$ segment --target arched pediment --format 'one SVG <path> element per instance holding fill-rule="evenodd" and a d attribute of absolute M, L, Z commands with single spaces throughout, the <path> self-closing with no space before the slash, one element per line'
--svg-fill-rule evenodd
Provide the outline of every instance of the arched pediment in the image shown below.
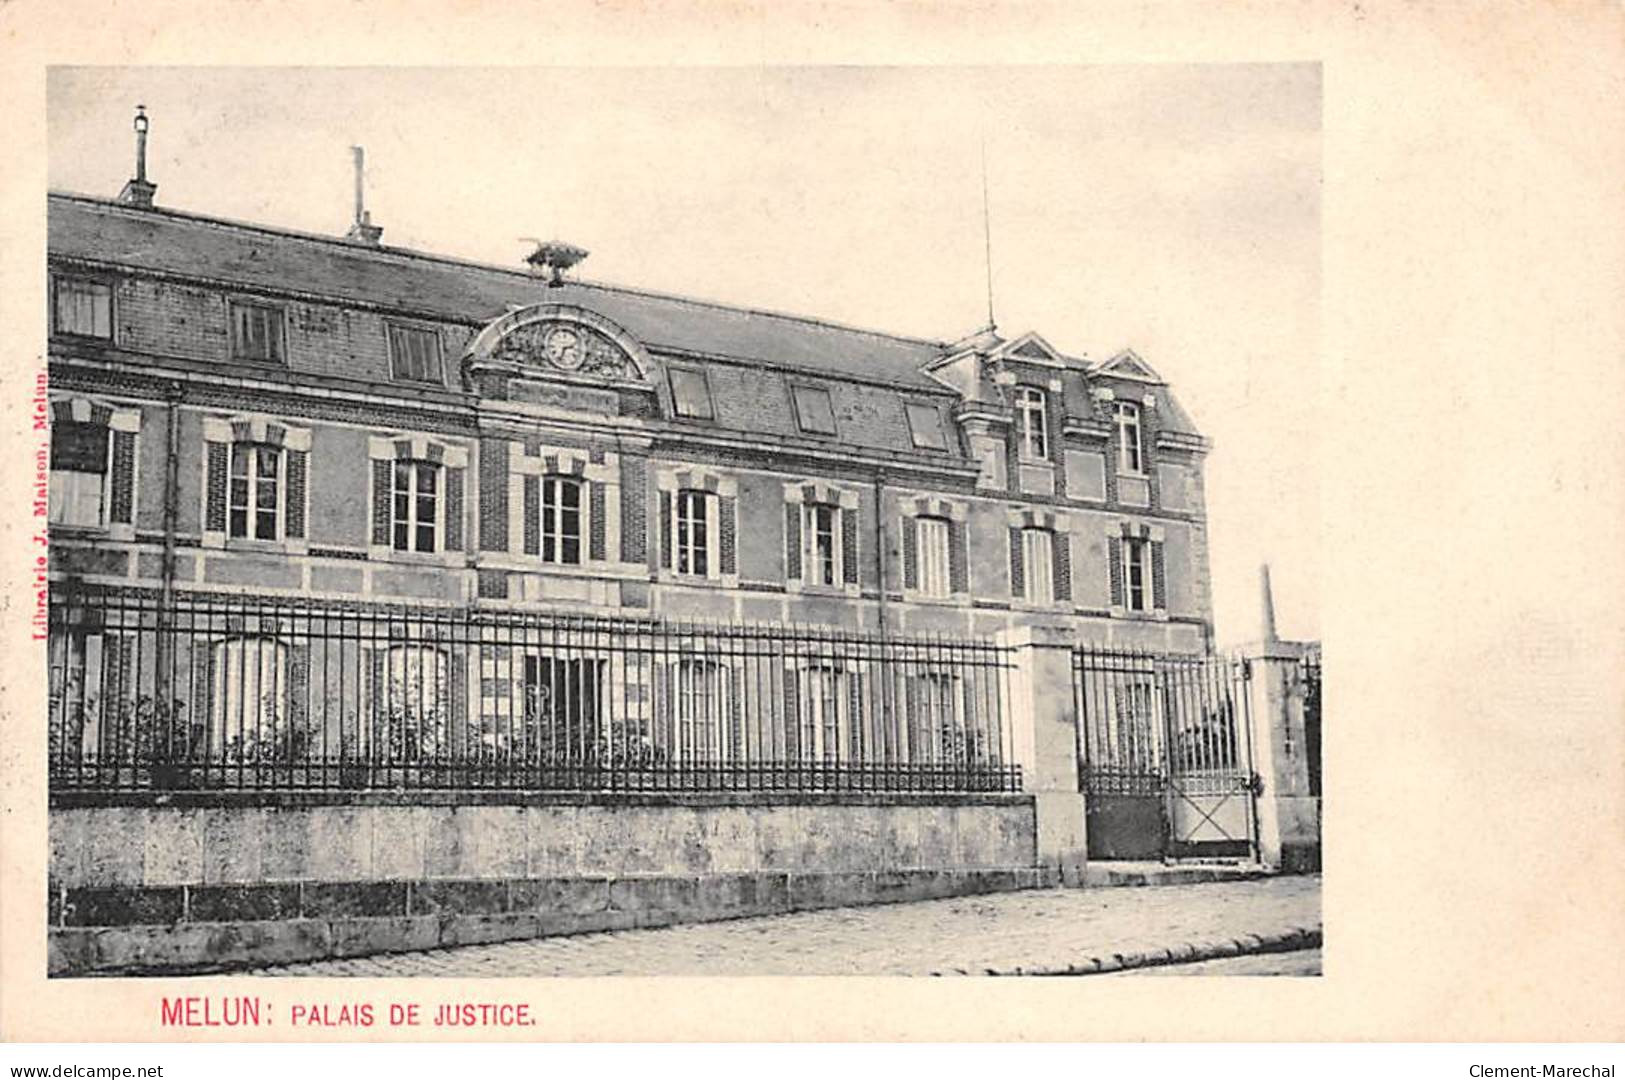
<path fill-rule="evenodd" d="M 652 378 L 653 366 L 644 347 L 616 323 L 592 311 L 572 305 L 551 303 L 531 305 L 511 311 L 487 324 L 471 342 L 464 355 L 464 364 L 493 362 L 517 365 L 528 373 L 618 383 L 631 382 L 648 384 Z"/>

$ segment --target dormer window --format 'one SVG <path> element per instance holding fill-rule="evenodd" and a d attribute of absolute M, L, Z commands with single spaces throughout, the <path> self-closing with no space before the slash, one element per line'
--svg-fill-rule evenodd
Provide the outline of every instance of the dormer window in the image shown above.
<path fill-rule="evenodd" d="M 1118 466 L 1120 474 L 1141 475 L 1144 471 L 1142 429 L 1140 407 L 1133 402 L 1117 401 L 1114 405 L 1114 412 L 1118 445 Z"/>
<path fill-rule="evenodd" d="M 393 378 L 398 381 L 444 386 L 439 334 L 431 329 L 391 324 L 387 328 Z"/>
<path fill-rule="evenodd" d="M 53 328 L 55 333 L 108 340 L 112 340 L 112 288 L 105 282 L 78 278 L 60 277 L 54 281 L 53 314 Z"/>
<path fill-rule="evenodd" d="M 672 366 L 668 372 L 673 396 L 674 410 L 678 417 L 710 420 L 714 417 L 712 402 L 705 373 L 701 370 Z"/>
<path fill-rule="evenodd" d="M 234 300 L 230 303 L 231 325 L 231 346 L 233 359 L 265 363 L 280 364 L 284 362 L 283 312 L 281 308 L 273 305 Z"/>
<path fill-rule="evenodd" d="M 820 387 L 794 386 L 792 391 L 799 428 L 806 433 L 825 435 L 836 435 L 836 427 L 829 390 Z"/>
<path fill-rule="evenodd" d="M 1042 461 L 1049 459 L 1047 412 L 1047 395 L 1045 389 L 1029 386 L 1021 386 L 1016 389 L 1016 406 L 1020 454 L 1023 460 Z"/>
<path fill-rule="evenodd" d="M 945 450 L 947 446 L 940 412 L 934 404 L 911 402 L 906 404 L 905 409 L 914 448 Z"/>

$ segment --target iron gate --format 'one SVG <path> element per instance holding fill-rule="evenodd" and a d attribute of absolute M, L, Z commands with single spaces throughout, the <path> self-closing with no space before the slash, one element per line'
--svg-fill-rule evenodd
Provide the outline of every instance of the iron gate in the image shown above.
<path fill-rule="evenodd" d="M 1255 798 L 1258 782 L 1253 763 L 1248 663 L 1241 659 L 1118 652 L 1081 648 L 1074 650 L 1074 683 L 1079 721 L 1080 786 L 1086 796 L 1088 856 L 1095 859 L 1143 859 L 1169 857 L 1248 857 L 1256 855 L 1257 829 Z"/>

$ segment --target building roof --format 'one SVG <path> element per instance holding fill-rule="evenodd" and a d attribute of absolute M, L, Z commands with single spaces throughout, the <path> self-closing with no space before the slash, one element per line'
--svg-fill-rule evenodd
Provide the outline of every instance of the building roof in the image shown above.
<path fill-rule="evenodd" d="M 298 233 L 155 208 L 138 210 L 87 196 L 53 193 L 49 203 L 49 249 L 52 253 L 168 273 L 180 273 L 275 291 L 291 291 L 363 302 L 456 322 L 480 324 L 514 307 L 544 302 L 585 306 L 615 321 L 652 350 L 668 349 L 815 370 L 847 378 L 876 379 L 941 394 L 946 388 L 920 370 L 943 352 L 944 343 L 837 325 L 826 321 L 573 280 L 555 289 L 525 271 L 483 265 L 392 247 L 373 248 L 337 238 Z"/>

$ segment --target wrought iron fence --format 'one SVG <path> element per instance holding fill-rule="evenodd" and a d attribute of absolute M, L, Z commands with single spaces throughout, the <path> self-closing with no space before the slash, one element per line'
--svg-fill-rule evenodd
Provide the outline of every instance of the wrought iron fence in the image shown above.
<path fill-rule="evenodd" d="M 49 626 L 49 774 L 53 790 L 246 789 L 328 790 L 799 791 L 1012 791 L 1020 789 L 1020 768 L 1012 762 L 1006 650 L 993 644 L 942 638 L 883 639 L 821 628 L 686 624 L 655 620 L 316 602 L 308 599 L 188 593 L 163 606 L 154 592 L 78 587 L 53 590 Z"/>
<path fill-rule="evenodd" d="M 1307 650 L 1299 663 L 1299 674 L 1304 695 L 1305 748 L 1307 758 L 1309 791 L 1312 796 L 1319 797 L 1322 793 L 1322 758 L 1321 693 L 1322 689 L 1321 666 L 1321 651 L 1318 644 Z"/>

